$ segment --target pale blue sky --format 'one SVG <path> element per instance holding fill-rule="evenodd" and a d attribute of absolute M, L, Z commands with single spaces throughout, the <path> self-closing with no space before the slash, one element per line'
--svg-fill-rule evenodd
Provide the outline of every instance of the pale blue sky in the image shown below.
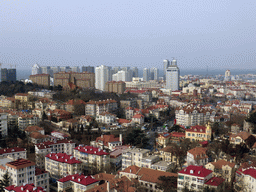
<path fill-rule="evenodd" d="M 0 61 L 5 67 L 9 63 L 16 64 L 18 68 L 25 67 L 29 68 L 36 62 L 42 65 L 89 65 L 130 66 L 163 68 L 162 59 L 177 57 L 179 68 L 184 69 L 205 69 L 207 65 L 211 68 L 251 68 L 256 69 L 256 0 L 250 0 L 143 0 L 76 0 L 70 1 L 64 0 L 12 0 L 6 1 L 0 0 Z"/>

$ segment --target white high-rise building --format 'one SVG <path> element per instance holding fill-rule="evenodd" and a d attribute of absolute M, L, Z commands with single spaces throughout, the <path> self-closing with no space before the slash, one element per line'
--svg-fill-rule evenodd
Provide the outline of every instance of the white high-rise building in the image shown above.
<path fill-rule="evenodd" d="M 0 133 L 2 136 L 3 137 L 7 136 L 8 135 L 7 120 L 7 114 L 5 113 L 0 112 L 0 123 L 1 121 L 0 128 Z"/>
<path fill-rule="evenodd" d="M 143 71 L 143 81 L 149 81 L 150 79 L 149 80 L 150 73 L 148 68 L 144 68 Z"/>
<path fill-rule="evenodd" d="M 34 64 L 32 67 L 32 73 L 30 74 L 34 75 L 41 74 L 42 73 L 42 69 L 41 68 L 38 64 Z"/>
<path fill-rule="evenodd" d="M 109 75 L 110 75 L 109 72 L 109 67 L 105 66 L 106 65 L 103 65 L 96 67 L 95 72 L 95 88 L 103 91 L 105 90 L 105 83 L 110 80 Z"/>
<path fill-rule="evenodd" d="M 119 71 L 115 74 L 113 75 L 112 76 L 112 80 L 115 81 L 127 81 L 128 77 L 128 72 L 123 70 Z"/>
<path fill-rule="evenodd" d="M 170 64 L 169 60 L 165 59 L 164 61 L 163 59 L 164 69 L 164 79 L 166 79 L 166 71 Z"/>
<path fill-rule="evenodd" d="M 169 66 L 166 70 L 166 89 L 171 89 L 172 91 L 179 90 L 179 85 L 180 71 L 178 67 L 177 66 L 177 62 L 174 58 L 171 63 L 171 65 L 169 65 Z"/>
<path fill-rule="evenodd" d="M 150 69 L 151 76 L 151 80 L 158 80 L 159 76 L 159 72 L 158 68 L 154 68 L 156 67 Z"/>
<path fill-rule="evenodd" d="M 230 70 L 226 70 L 225 72 L 225 76 L 224 81 L 230 81 L 231 79 L 231 75 Z"/>

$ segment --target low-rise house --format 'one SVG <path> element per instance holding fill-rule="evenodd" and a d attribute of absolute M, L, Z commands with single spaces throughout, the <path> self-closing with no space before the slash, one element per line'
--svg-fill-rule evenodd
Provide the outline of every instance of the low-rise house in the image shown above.
<path fill-rule="evenodd" d="M 45 134 L 45 133 L 44 129 L 38 126 L 27 126 L 29 127 L 25 128 L 25 130 L 24 130 L 27 135 L 29 135 L 33 132 L 37 132 L 43 135 Z"/>
<path fill-rule="evenodd" d="M 190 139 L 190 141 L 207 141 L 211 140 L 212 134 L 212 130 L 210 125 L 209 122 L 205 128 L 205 126 L 195 125 L 197 126 L 192 126 L 188 129 L 185 130 L 186 138 Z"/>
<path fill-rule="evenodd" d="M 15 147 L 11 148 L 8 148 L 0 149 L 0 158 L 3 159 L 1 158 L 6 158 L 8 157 L 14 160 L 20 159 L 21 158 L 26 159 L 27 157 L 27 152 L 25 148 Z"/>
<path fill-rule="evenodd" d="M 141 162 L 142 158 L 149 156 L 149 154 L 150 150 L 146 149 L 136 148 L 127 148 L 129 149 L 125 149 L 122 154 L 122 169 L 124 169 L 132 165 L 137 165 L 135 166 L 141 167 Z"/>
<path fill-rule="evenodd" d="M 86 101 L 85 103 L 83 100 L 78 99 L 76 100 L 72 99 L 70 100 L 65 103 L 65 110 L 69 112 L 74 113 L 76 105 L 77 106 L 83 106 L 85 110 Z"/>
<path fill-rule="evenodd" d="M 159 134 L 156 140 L 158 146 L 163 147 L 165 148 L 170 142 L 171 137 L 171 133 L 165 133 L 167 132 L 160 134 Z"/>
<path fill-rule="evenodd" d="M 206 165 L 208 162 L 208 157 L 206 153 L 207 149 L 202 147 L 197 147 L 192 149 L 188 151 L 187 152 L 187 163 L 188 167 L 190 165 Z"/>
<path fill-rule="evenodd" d="M 96 121 L 100 123 L 107 124 L 111 124 L 116 122 L 116 118 L 117 119 L 115 114 L 112 114 L 108 112 L 103 112 L 105 113 L 100 114 L 96 117 Z"/>
<path fill-rule="evenodd" d="M 230 135 L 230 138 L 229 139 L 231 144 L 239 145 L 240 144 L 245 143 L 248 138 L 252 136 L 249 132 L 243 131 L 237 134 Z"/>
<path fill-rule="evenodd" d="M 49 172 L 51 177 L 55 179 L 58 179 L 68 175 L 72 175 L 74 174 L 81 173 L 82 171 L 82 162 L 77 159 L 71 155 L 68 155 L 64 153 L 51 153 L 45 156 L 45 170 Z"/>
<path fill-rule="evenodd" d="M 115 149 L 111 152 L 110 153 L 110 163 L 113 168 L 114 166 L 115 171 L 116 170 L 122 166 L 122 156 L 123 150 L 127 149 L 128 148 L 130 147 L 126 146 L 117 146 L 119 147 L 115 147 Z"/>
<path fill-rule="evenodd" d="M 208 180 L 205 184 L 205 188 L 207 189 L 207 188 L 211 190 L 220 191 L 224 191 L 225 189 L 225 184 L 224 181 L 226 180 L 220 177 L 212 177 L 212 178 Z"/>
<path fill-rule="evenodd" d="M 67 155 L 71 155 L 73 154 L 73 150 L 75 147 L 75 142 L 71 141 L 73 140 L 62 139 L 62 140 L 49 141 L 36 144 L 35 147 L 35 155 L 36 163 L 37 167 L 42 168 L 46 167 L 45 166 L 45 159 L 44 157 L 48 154 L 52 152 L 55 153 L 66 153 Z"/>
<path fill-rule="evenodd" d="M 80 116 L 79 119 L 79 123 L 80 123 L 85 126 L 89 126 L 90 124 L 91 122 L 92 124 L 93 118 L 91 116 L 87 115 L 82 115 L 84 116 Z"/>
<path fill-rule="evenodd" d="M 167 162 L 172 163 L 178 164 L 178 162 L 177 158 L 174 153 L 174 148 L 170 146 L 168 146 L 160 150 L 160 152 L 158 154 L 161 159 Z"/>
<path fill-rule="evenodd" d="M 42 143 L 43 142 L 50 141 L 51 139 L 52 138 L 48 135 L 44 135 L 39 132 L 32 132 L 31 134 L 30 132 L 29 138 L 30 142 L 34 144 Z"/>
<path fill-rule="evenodd" d="M 78 147 L 74 148 L 73 152 L 75 157 L 81 161 L 82 163 L 83 168 L 86 169 L 96 168 L 98 170 L 109 169 L 110 167 L 110 154 L 103 150 L 102 149 L 91 146 L 87 146 L 79 145 Z"/>
<path fill-rule="evenodd" d="M 231 127 L 231 132 L 232 134 L 236 134 L 240 132 L 241 130 L 241 129 L 240 125 L 236 124 L 232 124 Z"/>
<path fill-rule="evenodd" d="M 38 119 L 40 118 L 34 115 L 30 115 L 24 114 L 22 116 L 21 114 L 18 118 L 18 126 L 20 130 L 25 131 L 23 130 L 29 126 L 37 125 L 40 119 Z"/>
<path fill-rule="evenodd" d="M 72 116 L 71 113 L 65 110 L 59 109 L 54 109 L 53 111 L 49 110 L 46 114 L 51 121 L 52 118 L 56 118 L 57 121 L 66 120 L 71 119 Z"/>
<path fill-rule="evenodd" d="M 78 174 L 73 174 L 62 178 L 57 181 L 58 187 L 58 192 L 71 190 L 75 192 L 81 192 L 89 190 L 96 187 L 96 186 L 100 186 L 99 185 L 100 180 L 97 180 L 91 176 L 87 176 Z"/>
<path fill-rule="evenodd" d="M 115 147 L 122 146 L 122 135 L 121 133 L 119 137 L 115 137 L 114 135 L 101 135 L 101 137 L 97 137 L 95 141 L 91 141 L 90 144 L 91 146 L 98 147 L 102 149 L 108 149 L 112 151 Z"/>
<path fill-rule="evenodd" d="M 215 176 L 224 178 L 227 182 L 231 182 L 233 175 L 235 171 L 235 163 L 232 163 L 228 161 L 222 160 L 217 160 L 219 161 L 211 162 L 205 165 L 205 169 L 206 168 L 213 171 L 213 175 Z"/>
<path fill-rule="evenodd" d="M 113 113 L 115 114 L 118 108 L 117 101 L 109 99 L 106 100 L 92 101 L 87 102 L 85 106 L 85 115 L 87 115 L 95 117 L 102 113 L 107 112 Z"/>
<path fill-rule="evenodd" d="M 144 122 L 144 115 L 140 114 L 137 114 L 133 116 L 132 119 L 133 122 L 139 124 L 143 124 Z"/>

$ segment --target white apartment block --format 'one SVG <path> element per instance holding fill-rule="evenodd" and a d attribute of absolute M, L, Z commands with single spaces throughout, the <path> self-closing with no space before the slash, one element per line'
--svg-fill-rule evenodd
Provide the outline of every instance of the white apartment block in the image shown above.
<path fill-rule="evenodd" d="M 141 167 L 142 163 L 142 159 L 149 156 L 149 154 L 150 150 L 146 149 L 136 148 L 130 148 L 123 150 L 122 157 L 122 169 L 124 169 L 132 165 L 137 165 L 135 166 Z"/>
<path fill-rule="evenodd" d="M 198 191 L 203 190 L 206 182 L 210 179 L 212 178 L 212 171 L 204 168 L 203 166 L 197 166 L 191 165 L 186 168 L 178 172 L 178 180 L 177 191 L 180 192 L 186 187 L 187 185 L 188 189 Z"/>
<path fill-rule="evenodd" d="M 236 191 L 241 191 L 242 188 L 244 190 L 242 191 L 248 192 L 255 191 L 256 189 L 256 167 L 250 167 L 246 168 L 243 168 L 236 171 L 236 185 L 235 187 Z"/>
<path fill-rule="evenodd" d="M 52 152 L 55 153 L 65 153 L 68 155 L 72 155 L 73 153 L 73 149 L 75 148 L 75 144 L 73 141 L 65 139 L 61 140 L 51 141 L 40 143 L 35 145 L 35 149 L 36 163 L 37 167 L 42 168 L 46 167 L 45 166 L 45 159 L 44 157 L 48 154 Z"/>
<path fill-rule="evenodd" d="M 83 168 L 88 169 L 95 166 L 98 169 L 96 170 L 101 170 L 105 168 L 109 168 L 110 164 L 110 154 L 103 150 L 102 149 L 91 146 L 84 146 L 80 145 L 74 149 L 74 157 L 75 157 L 80 160 L 83 164 L 82 163 Z"/>
<path fill-rule="evenodd" d="M 78 160 L 72 156 L 64 153 L 51 153 L 45 156 L 45 170 L 49 172 L 51 177 L 57 179 L 59 179 L 65 176 L 75 174 L 83 172 L 82 171 L 81 161 Z"/>
<path fill-rule="evenodd" d="M 209 108 L 191 103 L 183 107 L 179 107 L 175 110 L 175 114 L 176 122 L 178 125 L 189 126 L 202 125 L 206 124 L 209 120 L 214 118 L 216 113 L 215 110 Z"/>
<path fill-rule="evenodd" d="M 68 175 L 67 177 L 62 178 L 57 181 L 58 187 L 58 192 L 67 191 L 71 190 L 75 192 L 83 192 L 93 188 L 99 185 L 100 180 L 97 180 L 91 176 L 87 176 L 76 174 L 72 175 Z"/>
<path fill-rule="evenodd" d="M 4 158 L 8 158 L 7 157 L 12 159 L 14 160 L 21 159 L 19 158 L 27 159 L 27 153 L 26 149 L 17 147 L 12 147 L 14 148 L 10 148 L 0 149 L 0 159 Z"/>
<path fill-rule="evenodd" d="M 39 117 L 38 117 L 34 115 L 21 115 L 18 119 L 18 126 L 20 130 L 25 131 L 23 130 L 29 126 L 36 125 L 38 125 L 36 124 L 40 121 Z"/>
<path fill-rule="evenodd" d="M 85 106 L 85 115 L 87 115 L 94 116 L 94 117 L 98 116 L 103 113 L 107 112 L 112 113 L 116 113 L 118 107 L 117 102 L 117 101 L 109 99 L 106 100 L 92 101 L 87 102 Z"/>
<path fill-rule="evenodd" d="M 105 90 L 105 83 L 110 80 L 111 80 L 110 75 L 109 67 L 102 65 L 95 68 L 95 88 L 100 90 L 103 91 Z"/>
<path fill-rule="evenodd" d="M 115 81 L 128 81 L 128 72 L 123 70 L 122 70 L 120 71 L 119 71 L 116 73 L 112 75 L 112 80 Z"/>
<path fill-rule="evenodd" d="M 0 135 L 1 133 L 2 137 L 6 137 L 8 135 L 7 120 L 7 113 L 4 113 L 0 111 Z"/>
<path fill-rule="evenodd" d="M 114 123 L 116 122 L 116 118 L 117 119 L 115 114 L 112 114 L 108 112 L 103 113 L 101 114 L 96 117 L 96 121 L 99 123 L 109 124 Z"/>
<path fill-rule="evenodd" d="M 2 179 L 4 174 L 8 171 L 10 178 L 10 183 L 11 185 L 20 186 L 24 184 L 22 183 L 34 183 L 35 171 L 35 163 L 25 159 L 19 159 L 15 161 L 12 161 L 14 160 L 7 158 L 3 158 L 5 159 L 1 159 L 0 164 L 0 179 Z"/>

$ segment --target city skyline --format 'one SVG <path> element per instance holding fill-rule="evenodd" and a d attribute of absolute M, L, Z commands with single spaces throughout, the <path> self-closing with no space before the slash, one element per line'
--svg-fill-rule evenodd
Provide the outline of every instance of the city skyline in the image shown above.
<path fill-rule="evenodd" d="M 162 60 L 174 57 L 179 61 L 179 69 L 206 69 L 207 65 L 211 69 L 217 69 L 221 67 L 225 69 L 255 69 L 255 55 L 256 51 L 254 47 L 255 41 L 252 34 L 256 31 L 255 8 L 256 2 L 249 0 L 246 4 L 240 1 L 201 1 L 196 2 L 176 1 L 140 1 L 119 2 L 114 0 L 107 2 L 76 1 L 76 3 L 55 1 L 55 2 L 46 1 L 42 2 L 38 1 L 5 1 L 0 3 L 0 25 L 1 29 L 0 40 L 0 61 L 5 68 L 9 64 L 17 65 L 17 69 L 29 68 L 36 63 L 43 66 L 69 65 L 74 66 L 90 65 L 95 67 L 100 65 L 113 66 L 126 66 L 144 68 L 156 67 L 162 69 Z"/>

